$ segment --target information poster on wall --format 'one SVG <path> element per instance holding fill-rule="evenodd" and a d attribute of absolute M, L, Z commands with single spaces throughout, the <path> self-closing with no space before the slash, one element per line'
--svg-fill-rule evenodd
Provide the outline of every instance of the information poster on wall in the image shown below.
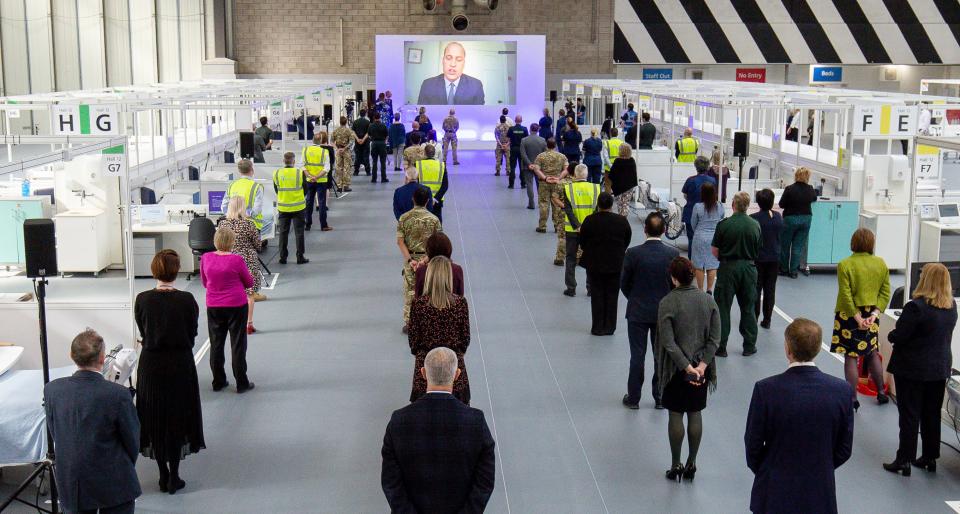
<path fill-rule="evenodd" d="M 584 85 L 580 84 L 577 84 L 576 87 L 575 91 L 576 95 L 583 95 L 584 93 Z"/>
<path fill-rule="evenodd" d="M 683 102 L 674 102 L 673 117 L 673 123 L 686 125 L 687 111 L 687 104 Z"/>
<path fill-rule="evenodd" d="M 617 89 L 613 89 L 612 92 L 612 101 L 616 103 L 617 102 L 622 102 L 623 100 L 623 94 L 622 90 Z"/>
<path fill-rule="evenodd" d="M 940 176 L 940 149 L 936 147 L 925 145 L 917 145 L 916 166 L 917 166 L 916 173 L 918 178 L 936 178 Z"/>
<path fill-rule="evenodd" d="M 125 172 L 126 166 L 126 158 L 123 145 L 118 145 L 101 151 L 105 174 L 112 176 L 120 176 Z"/>
<path fill-rule="evenodd" d="M 600 99 L 602 96 L 602 88 L 598 86 L 593 86 L 592 89 L 592 98 L 596 99 Z"/>

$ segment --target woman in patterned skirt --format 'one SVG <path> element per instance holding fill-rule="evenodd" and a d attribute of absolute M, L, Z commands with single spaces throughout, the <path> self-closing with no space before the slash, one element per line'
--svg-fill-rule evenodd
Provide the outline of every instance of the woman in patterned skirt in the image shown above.
<path fill-rule="evenodd" d="M 858 359 L 862 357 L 865 366 L 878 391 L 877 400 L 880 405 L 888 403 L 889 399 L 884 393 L 883 369 L 879 354 L 878 336 L 879 330 L 878 318 L 890 299 L 889 271 L 883 259 L 874 255 L 875 236 L 869 229 L 861 228 L 854 233 L 851 240 L 851 250 L 854 254 L 839 262 L 837 267 L 838 291 L 831 351 L 844 356 L 845 377 L 854 390 L 854 406 L 857 410 L 860 405 L 855 394 L 859 380 Z"/>
<path fill-rule="evenodd" d="M 448 257 L 439 255 L 432 258 L 427 265 L 423 296 L 416 298 L 411 305 L 410 318 L 408 326 L 408 337 L 411 353 L 416 356 L 410 402 L 415 401 L 426 393 L 427 383 L 420 371 L 424 364 L 424 359 L 429 351 L 438 347 L 446 347 L 454 351 L 458 357 L 458 367 L 461 372 L 453 386 L 453 395 L 469 406 L 470 398 L 469 382 L 464 360 L 464 355 L 470 343 L 470 328 L 468 303 L 464 297 L 452 293 L 452 268 Z"/>
<path fill-rule="evenodd" d="M 261 246 L 260 233 L 252 221 L 247 216 L 244 197 L 234 196 L 229 200 L 226 217 L 219 219 L 219 226 L 231 228 L 236 235 L 236 239 L 233 252 L 243 258 L 254 281 L 254 286 L 246 290 L 248 301 L 248 320 L 246 329 L 248 334 L 253 334 L 256 330 L 253 323 L 254 302 L 265 300 L 266 296 L 259 293 L 262 283 L 262 276 L 257 251 Z"/>

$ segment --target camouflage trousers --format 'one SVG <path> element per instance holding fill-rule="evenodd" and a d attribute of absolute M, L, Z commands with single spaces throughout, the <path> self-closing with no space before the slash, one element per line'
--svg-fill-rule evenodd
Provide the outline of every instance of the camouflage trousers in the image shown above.
<path fill-rule="evenodd" d="M 458 144 L 458 139 L 455 133 L 451 135 L 444 135 L 442 142 L 442 160 L 445 164 L 447 160 L 448 149 L 452 146 L 453 162 L 458 164 L 458 156 L 457 152 Z"/>
<path fill-rule="evenodd" d="M 404 286 L 404 296 L 403 319 L 405 325 L 409 322 L 411 305 L 415 294 L 415 280 L 416 274 L 412 267 L 408 263 L 403 266 L 402 274 Z"/>
<path fill-rule="evenodd" d="M 351 186 L 352 182 L 353 160 L 352 152 L 347 149 L 338 149 L 336 153 L 335 166 L 335 180 L 340 188 L 347 188 Z"/>
<path fill-rule="evenodd" d="M 538 229 L 546 229 L 546 224 L 548 212 L 552 212 L 553 223 L 557 236 L 557 246 L 555 259 L 563 259 L 566 253 L 564 219 L 564 212 L 553 204 L 553 199 L 562 200 L 562 186 L 559 184 L 552 184 L 545 181 L 540 181 L 538 189 L 538 200 L 539 212 Z"/>
<path fill-rule="evenodd" d="M 501 170 L 501 167 L 505 159 L 507 160 L 507 167 L 509 167 L 509 150 L 505 150 L 498 144 L 495 149 L 496 167 L 496 173 L 499 174 Z"/>

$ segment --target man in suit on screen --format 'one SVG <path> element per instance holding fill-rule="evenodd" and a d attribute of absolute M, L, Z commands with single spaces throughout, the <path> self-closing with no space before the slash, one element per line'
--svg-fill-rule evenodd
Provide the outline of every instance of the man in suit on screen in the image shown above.
<path fill-rule="evenodd" d="M 463 73 L 466 56 L 465 48 L 459 42 L 451 42 L 444 49 L 442 63 L 442 74 L 426 79 L 422 82 L 417 103 L 429 105 L 483 105 L 485 101 L 483 84 L 480 80 Z"/>

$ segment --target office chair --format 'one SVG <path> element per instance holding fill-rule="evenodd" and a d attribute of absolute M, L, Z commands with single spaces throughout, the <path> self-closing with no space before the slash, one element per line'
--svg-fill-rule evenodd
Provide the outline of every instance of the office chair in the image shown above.
<path fill-rule="evenodd" d="M 157 203 L 156 195 L 154 190 L 150 188 L 142 187 L 140 189 L 140 195 L 141 205 L 152 205 Z"/>
<path fill-rule="evenodd" d="M 202 216 L 197 216 L 190 221 L 188 228 L 188 244 L 193 255 L 197 257 L 197 265 L 194 271 L 187 276 L 187 280 L 191 280 L 192 277 L 199 274 L 199 264 L 203 254 L 216 250 L 214 243 L 214 235 L 216 231 L 215 225 L 209 218 Z"/>

